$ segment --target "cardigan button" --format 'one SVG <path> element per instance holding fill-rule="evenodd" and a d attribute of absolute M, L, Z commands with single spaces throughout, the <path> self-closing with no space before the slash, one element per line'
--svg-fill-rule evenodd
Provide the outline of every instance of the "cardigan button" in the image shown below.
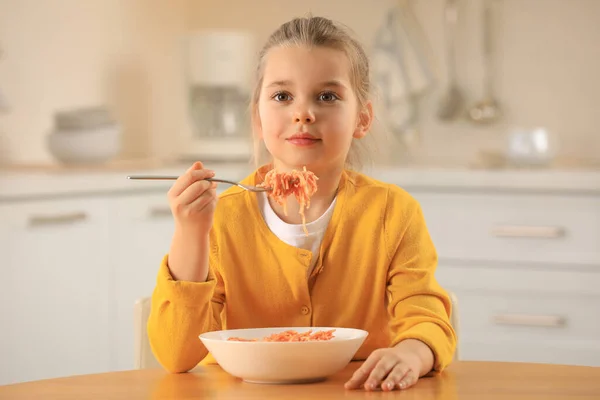
<path fill-rule="evenodd" d="M 302 306 L 301 308 L 301 312 L 304 316 L 305 315 L 309 314 L 310 310 L 307 306 Z"/>

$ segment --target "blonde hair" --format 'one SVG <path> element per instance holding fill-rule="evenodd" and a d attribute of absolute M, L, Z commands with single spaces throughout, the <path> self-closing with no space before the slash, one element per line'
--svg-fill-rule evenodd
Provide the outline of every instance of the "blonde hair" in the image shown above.
<path fill-rule="evenodd" d="M 344 52 L 349 60 L 351 68 L 351 83 L 361 109 L 366 105 L 370 97 L 370 81 L 369 60 L 361 44 L 351 35 L 350 31 L 329 19 L 321 17 L 308 16 L 303 18 L 296 18 L 281 25 L 277 30 L 272 33 L 259 53 L 258 66 L 256 70 L 255 87 L 251 98 L 250 111 L 253 122 L 257 115 L 258 102 L 260 97 L 264 74 L 264 61 L 267 54 L 272 48 L 280 46 L 292 46 L 325 47 Z M 346 162 L 346 167 L 359 168 L 362 164 L 361 149 L 358 141 L 354 138 Z M 254 134 L 254 161 L 257 166 L 263 162 L 264 154 L 268 153 L 263 142 L 257 139 Z"/>

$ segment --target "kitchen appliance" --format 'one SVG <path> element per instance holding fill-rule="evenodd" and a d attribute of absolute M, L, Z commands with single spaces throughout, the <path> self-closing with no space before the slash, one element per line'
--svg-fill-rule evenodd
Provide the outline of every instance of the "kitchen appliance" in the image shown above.
<path fill-rule="evenodd" d="M 248 111 L 250 95 L 250 74 L 253 70 L 254 51 L 252 34 L 242 31 L 209 31 L 191 32 L 186 39 L 185 48 L 185 61 L 189 119 L 189 125 L 180 147 L 179 154 L 180 158 L 188 160 L 217 161 L 225 161 L 248 160 L 252 151 L 252 138 Z"/>

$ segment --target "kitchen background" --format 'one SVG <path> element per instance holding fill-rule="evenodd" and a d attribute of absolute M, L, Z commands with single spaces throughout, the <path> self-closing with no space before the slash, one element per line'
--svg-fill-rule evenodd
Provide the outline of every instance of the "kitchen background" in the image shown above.
<path fill-rule="evenodd" d="M 0 114 L 0 147 L 3 163 L 46 163 L 53 160 L 45 145 L 45 137 L 52 128 L 52 117 L 56 111 L 106 103 L 123 125 L 122 158 L 171 157 L 177 152 L 178 140 L 188 130 L 186 86 L 182 76 L 185 67 L 181 43 L 187 31 L 211 28 L 245 30 L 254 35 L 257 47 L 281 21 L 309 12 L 334 18 L 350 26 L 369 49 L 373 48 L 377 32 L 385 22 L 391 7 L 408 2 L 424 32 L 423 51 L 430 47 L 430 65 L 437 80 L 421 101 L 419 128 L 420 142 L 409 155 L 415 159 L 462 165 L 473 160 L 481 149 L 502 150 L 505 144 L 505 135 L 515 127 L 531 128 L 542 126 L 560 139 L 559 156 L 583 163 L 597 162 L 600 137 L 596 132 L 594 113 L 600 106 L 600 81 L 596 73 L 600 68 L 599 25 L 600 2 L 593 0 L 500 0 L 495 3 L 494 55 L 495 93 L 505 115 L 498 124 L 487 127 L 474 125 L 462 119 L 450 124 L 444 123 L 433 117 L 445 84 L 444 0 L 399 1 L 379 0 L 353 2 L 351 7 L 343 0 L 316 1 L 286 1 L 262 0 L 251 7 L 241 0 L 156 2 L 139 0 L 91 0 L 84 2 L 72 0 L 2 0 L 0 4 L 0 88 L 11 111 Z M 459 84 L 470 105 L 482 97 L 481 18 L 482 0 L 462 0 L 457 2 L 459 9 L 456 55 Z"/>
<path fill-rule="evenodd" d="M 166 2 L 142 0 L 0 0 L 0 250 L 3 255 L 0 319 L 0 384 L 57 376 L 131 368 L 135 367 L 133 303 L 151 293 L 159 260 L 168 248 L 172 226 L 165 196 L 168 184 L 126 181 L 125 176 L 136 173 L 179 173 L 195 158 L 208 159 L 225 178 L 240 179 L 251 169 L 242 150 L 251 132 L 238 126 L 244 118 L 228 120 L 216 101 L 202 110 L 202 98 L 191 105 L 191 82 L 228 77 L 247 89 L 254 54 L 269 34 L 283 21 L 310 13 L 336 19 L 353 29 L 372 57 L 379 121 L 374 130 L 375 162 L 372 175 L 407 188 L 421 203 L 440 256 L 438 279 L 460 299 L 460 358 L 600 365 L 600 300 L 600 142 L 595 115 L 600 106 L 600 0 L 373 0 L 369 1 L 177 0 Z M 486 125 L 472 121 L 467 114 L 485 96 L 484 7 L 491 9 L 491 63 L 493 95 L 501 111 L 498 119 Z M 184 44 L 193 34 L 209 30 L 242 32 L 240 39 L 220 42 L 241 69 L 221 70 L 208 41 L 193 52 Z M 448 100 L 448 46 L 454 44 L 457 87 L 464 101 L 452 118 L 441 118 L 459 104 Z M 196 136 L 215 115 L 223 117 L 222 129 L 238 136 Z M 239 108 L 235 90 L 224 106 Z"/>

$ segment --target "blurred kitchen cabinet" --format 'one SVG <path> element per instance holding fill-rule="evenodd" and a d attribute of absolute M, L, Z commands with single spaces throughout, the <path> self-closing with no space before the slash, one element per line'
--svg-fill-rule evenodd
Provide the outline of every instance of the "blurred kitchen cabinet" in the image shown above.
<path fill-rule="evenodd" d="M 430 234 L 438 252 L 439 260 L 436 277 L 443 287 L 457 295 L 459 307 L 461 360 L 535 362 L 600 366 L 600 319 L 594 318 L 600 309 L 600 196 L 562 192 L 547 193 L 519 190 L 505 190 L 501 193 L 484 190 L 426 190 L 405 188 L 420 202 Z"/>
<path fill-rule="evenodd" d="M 109 232 L 108 211 L 105 201 L 99 198 L 68 199 L 13 203 L 5 203 L 0 206 L 3 268 L 0 295 L 2 327 L 0 331 L 0 384 L 22 381 L 109 371 L 111 364 L 110 337 L 112 306 L 110 295 L 112 274 L 108 249 Z"/>
<path fill-rule="evenodd" d="M 544 270 L 537 268 L 517 267 L 510 265 L 462 264 L 442 261 L 438 267 L 437 278 L 446 289 L 454 292 L 459 300 L 460 336 L 461 360 L 553 363 L 600 366 L 600 320 L 590 316 L 597 312 L 600 301 L 599 285 L 600 275 L 592 271 L 578 271 L 573 265 L 571 270 Z"/>
<path fill-rule="evenodd" d="M 114 296 L 116 300 L 116 314 L 113 328 L 112 349 L 116 358 L 113 370 L 134 369 L 134 339 L 133 306 L 137 299 L 150 296 L 154 288 L 157 274 L 161 260 L 168 252 L 173 232 L 173 218 L 164 192 L 158 193 L 136 194 L 115 198 L 111 204 L 111 231 L 110 248 L 114 258 Z"/>
<path fill-rule="evenodd" d="M 113 321 L 112 351 L 115 355 L 115 361 L 112 366 L 112 370 L 125 370 L 134 368 L 134 335 L 133 306 L 135 301 L 143 297 L 151 296 L 155 286 L 160 263 L 169 250 L 174 228 L 174 222 L 165 191 L 128 194 L 111 199 L 110 250 L 113 258 L 114 274 L 114 297 L 116 301 L 116 315 Z M 222 192 L 224 188 L 219 188 L 218 193 Z"/>
<path fill-rule="evenodd" d="M 482 191 L 466 192 L 456 191 L 452 193 L 438 192 L 421 193 L 415 192 L 415 196 L 421 204 L 430 233 L 442 258 L 450 259 L 510 263 L 542 264 L 546 268 L 576 264 L 600 266 L 600 196 L 565 194 L 517 193 L 498 193 Z"/>

